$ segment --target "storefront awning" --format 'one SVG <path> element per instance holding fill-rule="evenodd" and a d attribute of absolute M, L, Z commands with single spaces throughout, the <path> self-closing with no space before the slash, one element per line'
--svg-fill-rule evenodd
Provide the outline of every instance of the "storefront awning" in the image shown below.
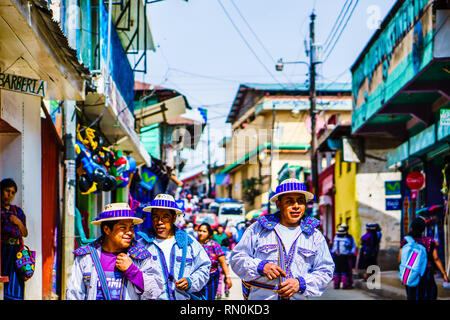
<path fill-rule="evenodd" d="M 23 1 L 11 0 L 0 0 L 0 41 L 1 45 L 0 56 L 0 69 L 5 73 L 14 74 L 31 78 L 45 80 L 47 87 L 44 98 L 58 100 L 83 100 L 85 96 L 85 80 L 89 79 L 90 73 L 88 69 L 78 61 L 77 54 L 75 50 L 69 46 L 68 41 L 57 23 L 52 18 L 52 13 L 47 7 L 47 2 L 42 0 Z"/>
<path fill-rule="evenodd" d="M 156 123 L 167 122 L 180 116 L 185 113 L 188 105 L 185 96 L 180 95 L 152 105 L 142 108 L 134 110 L 135 120 L 139 123 L 139 127 L 145 127 Z"/>

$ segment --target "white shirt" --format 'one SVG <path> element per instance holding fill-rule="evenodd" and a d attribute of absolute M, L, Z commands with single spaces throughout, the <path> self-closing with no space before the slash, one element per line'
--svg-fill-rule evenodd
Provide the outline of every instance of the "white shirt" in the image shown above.
<path fill-rule="evenodd" d="M 294 227 L 289 227 L 285 226 L 280 223 L 278 223 L 275 227 L 275 229 L 278 234 L 279 235 L 284 246 L 287 254 L 290 252 L 291 247 L 297 236 L 301 231 L 301 230 L 300 226 Z"/>
<path fill-rule="evenodd" d="M 157 246 L 161 249 L 164 255 L 164 257 L 166 261 L 167 266 L 170 266 L 170 256 L 171 250 L 173 246 L 175 243 L 175 237 L 170 237 L 172 238 L 164 239 L 155 239 L 154 241 Z"/>

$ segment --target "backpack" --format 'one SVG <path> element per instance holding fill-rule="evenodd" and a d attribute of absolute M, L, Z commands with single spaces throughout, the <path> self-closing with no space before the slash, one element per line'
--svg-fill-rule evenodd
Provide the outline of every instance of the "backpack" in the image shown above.
<path fill-rule="evenodd" d="M 427 265 L 427 252 L 425 247 L 415 242 L 411 236 L 406 236 L 405 239 L 407 242 L 401 250 L 401 263 L 399 269 L 399 277 L 403 284 L 410 287 L 416 287 L 424 273 Z"/>

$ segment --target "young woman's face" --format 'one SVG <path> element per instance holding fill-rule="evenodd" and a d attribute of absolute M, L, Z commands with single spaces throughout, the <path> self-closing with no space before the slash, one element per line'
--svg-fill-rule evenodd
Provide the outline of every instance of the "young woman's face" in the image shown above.
<path fill-rule="evenodd" d="M 12 202 L 16 194 L 16 189 L 13 187 L 8 187 L 4 189 L 3 189 L 1 193 L 1 202 L 2 206 L 9 206 Z"/>
<path fill-rule="evenodd" d="M 151 213 L 151 217 L 152 221 L 153 229 L 157 237 L 157 238 L 164 239 L 168 238 L 172 233 L 174 222 L 175 224 L 176 216 L 168 209 L 153 209 Z"/>
<path fill-rule="evenodd" d="M 200 226 L 198 230 L 198 240 L 202 242 L 206 241 L 209 237 L 209 233 L 207 227 L 203 225 L 204 226 Z"/>
<path fill-rule="evenodd" d="M 105 235 L 113 246 L 117 249 L 124 249 L 129 247 L 134 237 L 133 219 L 127 219 L 125 220 L 121 220 L 114 225 L 112 231 L 109 227 L 105 227 L 104 232 L 105 230 Z"/>

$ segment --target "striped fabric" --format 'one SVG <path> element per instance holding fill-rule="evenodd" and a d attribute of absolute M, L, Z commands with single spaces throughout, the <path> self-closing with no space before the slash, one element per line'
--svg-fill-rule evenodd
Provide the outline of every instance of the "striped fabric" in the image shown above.
<path fill-rule="evenodd" d="M 306 188 L 306 187 L 303 183 L 289 182 L 284 184 L 279 185 L 276 189 L 276 193 L 291 191 L 307 191 Z"/>
<path fill-rule="evenodd" d="M 162 207 L 166 207 L 175 209 L 179 209 L 175 202 L 168 200 L 163 200 L 157 199 L 159 200 L 154 200 L 152 201 L 150 206 Z"/>
<path fill-rule="evenodd" d="M 134 218 L 135 216 L 133 211 L 131 210 L 113 210 L 111 211 L 105 211 L 100 214 L 99 217 L 95 218 L 94 220 L 96 221 L 108 218 L 127 217 Z"/>
<path fill-rule="evenodd" d="M 415 262 L 416 262 L 418 254 L 418 252 L 414 251 L 412 251 L 410 256 L 408 259 L 407 264 L 407 268 L 405 268 L 405 271 L 403 275 L 403 283 L 408 283 L 408 279 L 411 273 L 411 269 L 413 268 Z"/>

